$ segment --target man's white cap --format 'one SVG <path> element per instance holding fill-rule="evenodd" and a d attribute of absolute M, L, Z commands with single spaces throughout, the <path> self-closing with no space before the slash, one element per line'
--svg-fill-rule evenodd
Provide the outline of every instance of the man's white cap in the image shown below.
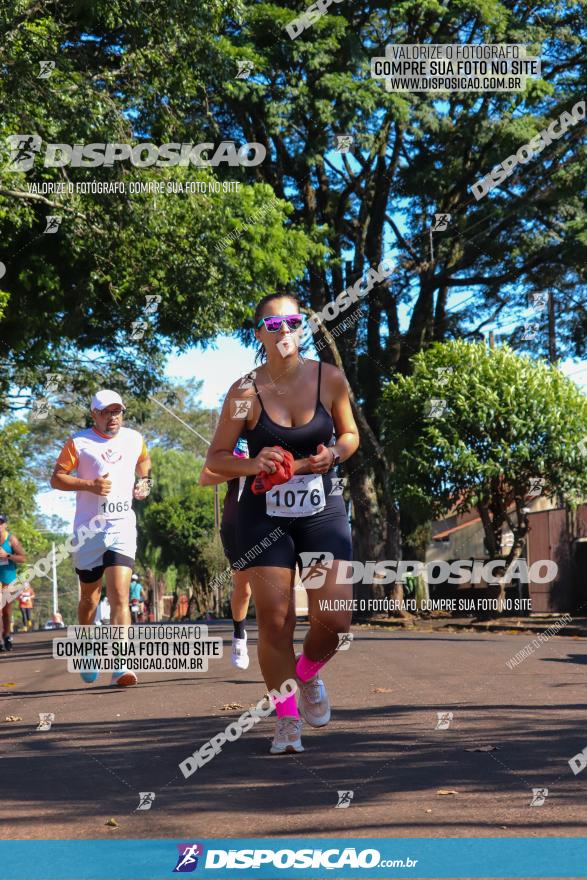
<path fill-rule="evenodd" d="M 91 410 L 96 410 L 101 411 L 112 404 L 116 404 L 122 406 L 124 411 L 126 408 L 124 405 L 121 397 L 117 392 L 109 390 L 103 390 L 98 392 L 92 397 L 91 404 Z"/>

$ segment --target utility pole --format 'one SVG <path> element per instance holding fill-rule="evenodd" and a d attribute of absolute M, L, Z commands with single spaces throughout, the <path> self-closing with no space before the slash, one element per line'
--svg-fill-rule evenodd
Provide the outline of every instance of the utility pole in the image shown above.
<path fill-rule="evenodd" d="M 52 605 L 54 614 L 58 612 L 58 589 L 57 574 L 56 551 L 56 545 L 54 540 L 51 541 L 51 553 L 52 573 L 51 577 L 52 583 Z M 38 529 L 42 533 L 53 533 L 51 529 Z M 81 594 L 81 590 L 79 584 L 79 577 L 78 579 L 78 601 Z M 49 577 L 48 573 L 46 576 Z"/>
<path fill-rule="evenodd" d="M 495 340 L 494 331 L 490 331 L 489 334 L 489 348 L 494 350 L 495 346 Z"/>
<path fill-rule="evenodd" d="M 53 594 L 53 612 L 55 615 L 58 611 L 58 592 L 57 577 L 56 554 L 56 548 L 54 540 L 52 543 L 52 572 Z"/>
<path fill-rule="evenodd" d="M 555 309 L 554 296 L 552 290 L 548 290 L 548 339 L 549 359 L 550 363 L 554 363 L 557 359 L 556 346 L 556 336 Z"/>
<path fill-rule="evenodd" d="M 220 514 L 219 493 L 219 489 L 218 485 L 214 485 L 214 518 L 216 531 L 220 529 Z"/>

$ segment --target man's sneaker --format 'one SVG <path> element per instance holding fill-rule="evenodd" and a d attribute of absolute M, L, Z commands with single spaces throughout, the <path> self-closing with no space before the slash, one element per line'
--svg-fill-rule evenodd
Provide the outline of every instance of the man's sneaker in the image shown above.
<path fill-rule="evenodd" d="M 248 668 L 250 660 L 249 658 L 247 646 L 247 635 L 245 631 L 245 635 L 244 639 L 238 638 L 233 635 L 232 640 L 232 647 L 231 662 L 234 667 L 244 670 Z"/>
<path fill-rule="evenodd" d="M 12 636 L 8 635 L 4 637 L 4 646 L 6 651 L 11 651 L 13 648 L 13 641 Z"/>
<path fill-rule="evenodd" d="M 298 679 L 298 703 L 301 716 L 314 728 L 325 726 L 330 720 L 331 714 L 330 705 L 327 692 L 324 683 L 318 674 L 305 683 Z"/>
<path fill-rule="evenodd" d="M 304 751 L 301 741 L 301 737 L 302 719 L 286 716 L 281 718 L 277 718 L 275 733 L 270 750 L 270 754 L 300 753 Z"/>
<path fill-rule="evenodd" d="M 111 685 L 116 685 L 119 687 L 127 687 L 137 685 L 137 677 L 134 672 L 128 670 L 126 668 L 112 673 Z"/>

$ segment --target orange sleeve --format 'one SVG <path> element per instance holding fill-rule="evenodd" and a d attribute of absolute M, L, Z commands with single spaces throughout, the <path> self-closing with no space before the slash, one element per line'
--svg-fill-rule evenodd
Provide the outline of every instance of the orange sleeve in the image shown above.
<path fill-rule="evenodd" d="M 69 438 L 61 451 L 57 460 L 56 465 L 60 466 L 63 471 L 68 474 L 77 469 L 79 458 L 75 445 L 72 438 Z"/>
<path fill-rule="evenodd" d="M 143 438 L 142 443 L 142 447 L 141 452 L 137 461 L 137 464 L 145 460 L 149 457 L 149 453 L 145 442 Z"/>

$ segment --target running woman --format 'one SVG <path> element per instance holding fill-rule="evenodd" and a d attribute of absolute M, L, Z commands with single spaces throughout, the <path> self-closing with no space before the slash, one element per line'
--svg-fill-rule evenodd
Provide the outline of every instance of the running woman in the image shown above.
<path fill-rule="evenodd" d="M 33 624 L 32 617 L 33 604 L 35 596 L 35 592 L 28 582 L 25 582 L 24 587 L 18 598 L 19 605 L 23 622 L 23 628 L 25 632 L 31 629 Z"/>
<path fill-rule="evenodd" d="M 258 659 L 268 689 L 279 689 L 287 679 L 298 678 L 299 707 L 294 694 L 276 703 L 277 723 L 270 753 L 302 752 L 300 713 L 312 727 L 323 727 L 330 719 L 330 703 L 319 671 L 336 651 L 340 634 L 349 631 L 351 614 L 333 600 L 352 598 L 352 585 L 337 583 L 338 563 L 352 560 L 350 528 L 342 495 L 331 493 L 334 467 L 354 454 L 360 443 L 344 375 L 335 367 L 298 356 L 303 322 L 296 298 L 276 294 L 262 298 L 255 311 L 255 334 L 265 358 L 250 389 L 236 381 L 229 390 L 208 456 L 210 469 L 227 477 L 247 477 L 237 512 L 239 554 L 250 579 L 259 628 Z M 298 556 L 308 564 L 328 553 L 322 588 L 308 591 L 310 625 L 299 658 L 295 657 L 293 643 L 295 625 L 294 574 Z M 234 445 L 242 430 L 252 457 L 242 461 L 231 455 Z M 336 442 L 330 445 L 334 430 Z"/>
<path fill-rule="evenodd" d="M 102 578 L 105 573 L 107 595 L 111 610 L 110 624 L 128 626 L 131 621 L 129 605 L 129 592 L 136 551 L 136 519 L 131 499 L 142 500 L 150 493 L 151 460 L 141 433 L 122 426 L 125 407 L 119 394 L 110 390 L 101 390 L 91 400 L 91 411 L 95 426 L 78 432 L 66 442 L 58 458 L 51 480 L 51 488 L 76 492 L 75 534 L 98 516 L 103 517 L 103 527 L 74 551 L 74 565 L 80 581 L 81 596 L 78 609 L 78 620 L 81 625 L 92 625 L 100 598 Z M 123 669 L 113 673 L 111 683 L 125 688 L 138 683 L 134 672 Z M 98 678 L 98 669 L 81 673 L 84 681 L 91 683 Z M 135 474 L 140 478 L 135 486 Z"/>
<path fill-rule="evenodd" d="M 16 565 L 26 561 L 26 555 L 16 535 L 8 531 L 7 518 L 6 514 L 0 514 L 0 590 L 9 585 L 17 578 Z M 6 602 L 2 601 L 2 610 L 3 641 L 0 637 L 0 651 L 9 651 L 13 649 L 12 628 L 12 615 L 13 601 Z M 6 596 L 10 595 L 10 591 L 6 591 Z"/>
<path fill-rule="evenodd" d="M 233 666 L 240 669 L 247 669 L 250 661 L 248 653 L 245 623 L 251 595 L 248 574 L 232 568 L 233 591 L 231 597 L 231 609 L 233 625 L 231 660 Z M 238 560 L 236 532 L 237 505 L 244 486 L 244 477 L 236 478 L 228 480 L 227 491 L 224 502 L 220 534 L 225 555 L 231 566 Z M 204 486 L 213 485 L 225 482 L 226 478 L 214 473 L 208 466 L 207 459 L 198 481 Z M 244 438 L 239 438 L 232 454 L 239 458 L 248 458 L 248 447 Z"/>

